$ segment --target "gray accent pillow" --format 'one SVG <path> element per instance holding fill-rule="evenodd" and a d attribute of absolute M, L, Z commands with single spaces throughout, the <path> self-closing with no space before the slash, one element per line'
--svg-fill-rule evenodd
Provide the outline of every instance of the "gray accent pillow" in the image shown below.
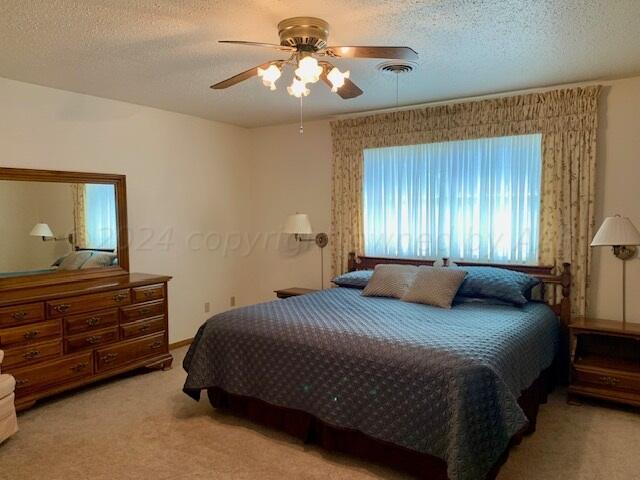
<path fill-rule="evenodd" d="M 92 256 L 82 265 L 81 269 L 96 268 L 100 268 L 112 266 L 114 261 L 116 257 L 116 254 L 103 252 L 92 252 Z"/>
<path fill-rule="evenodd" d="M 363 296 L 374 296 L 385 297 L 402 298 L 406 291 L 412 283 L 418 268 L 413 265 L 381 264 L 376 266 L 372 276 L 362 293 Z"/>
<path fill-rule="evenodd" d="M 465 271 L 457 269 L 453 269 L 445 267 L 438 267 L 420 266 L 411 285 L 402 298 L 403 301 L 418 303 L 435 306 L 443 308 L 450 308 L 453 300 L 466 275 Z"/>
<path fill-rule="evenodd" d="M 80 252 L 73 252 L 63 258 L 59 265 L 59 270 L 76 270 L 80 269 L 87 260 L 92 256 L 92 252 L 88 251 L 82 251 Z"/>
<path fill-rule="evenodd" d="M 361 289 L 365 288 L 370 279 L 373 274 L 373 270 L 360 270 L 358 271 L 348 272 L 338 276 L 333 279 L 331 282 L 340 287 L 353 288 L 357 288 Z"/>

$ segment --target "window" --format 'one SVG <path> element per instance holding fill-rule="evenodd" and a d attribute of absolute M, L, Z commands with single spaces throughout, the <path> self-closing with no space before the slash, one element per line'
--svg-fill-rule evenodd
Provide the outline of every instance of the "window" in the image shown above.
<path fill-rule="evenodd" d="M 541 135 L 535 134 L 373 149 L 364 150 L 364 185 L 363 194 L 365 254 L 369 256 L 443 258 L 510 263 L 536 263 L 538 258 L 541 168 Z"/>
<path fill-rule="evenodd" d="M 85 184 L 85 202 L 84 207 L 85 213 L 86 247 L 98 249 L 117 249 L 117 230 L 115 196 L 114 185 L 90 184 Z"/>

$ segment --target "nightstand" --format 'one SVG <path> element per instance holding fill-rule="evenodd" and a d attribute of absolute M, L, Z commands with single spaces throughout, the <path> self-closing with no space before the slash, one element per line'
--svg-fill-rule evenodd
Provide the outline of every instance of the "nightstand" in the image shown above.
<path fill-rule="evenodd" d="M 294 288 L 289 288 L 277 290 L 274 291 L 277 297 L 282 299 L 306 294 L 311 293 L 318 291 L 319 290 L 304 288 L 292 287 Z"/>
<path fill-rule="evenodd" d="M 618 402 L 640 407 L 640 324 L 627 324 L 624 329 L 621 322 L 580 317 L 574 319 L 569 326 L 570 334 L 571 376 L 570 385 L 568 390 L 570 397 L 574 395 L 585 396 Z"/>

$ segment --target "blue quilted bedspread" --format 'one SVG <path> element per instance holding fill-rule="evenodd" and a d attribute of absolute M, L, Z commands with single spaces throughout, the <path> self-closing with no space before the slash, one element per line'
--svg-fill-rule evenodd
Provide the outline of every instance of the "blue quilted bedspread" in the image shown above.
<path fill-rule="evenodd" d="M 230 393 L 254 397 L 275 405 L 302 410 L 334 426 L 356 429 L 370 436 L 441 458 L 447 462 L 449 478 L 459 480 L 483 478 L 506 448 L 511 437 L 526 425 L 527 420 L 516 399 L 553 361 L 559 342 L 558 321 L 547 305 L 532 302 L 522 307 L 479 304 L 460 304 L 449 310 L 383 298 L 362 297 L 358 289 L 336 288 L 320 292 L 236 309 L 214 316 L 200 328 L 184 361 L 184 367 L 188 374 L 184 387 L 185 392 L 197 399 L 202 389 L 218 386 Z"/>

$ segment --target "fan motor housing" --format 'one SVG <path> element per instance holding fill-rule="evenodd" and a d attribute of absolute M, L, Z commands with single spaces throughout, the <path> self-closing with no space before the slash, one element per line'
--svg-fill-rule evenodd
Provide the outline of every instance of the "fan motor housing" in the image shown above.
<path fill-rule="evenodd" d="M 329 33 L 329 23 L 317 17 L 293 17 L 281 21 L 278 25 L 279 36 L 281 45 L 294 47 L 301 51 L 317 51 L 327 46 L 327 41 Z"/>

